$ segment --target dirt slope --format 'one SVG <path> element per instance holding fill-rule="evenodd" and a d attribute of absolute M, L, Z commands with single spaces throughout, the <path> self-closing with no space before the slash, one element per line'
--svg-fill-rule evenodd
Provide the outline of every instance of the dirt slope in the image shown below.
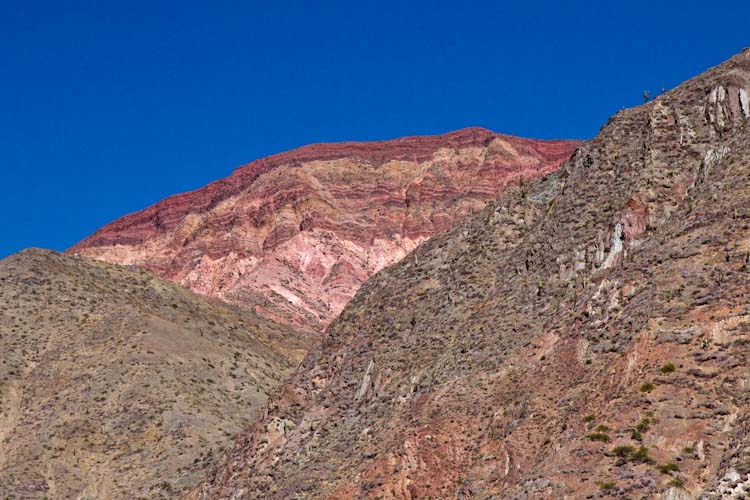
<path fill-rule="evenodd" d="M 171 498 L 197 482 L 231 439 L 276 390 L 308 346 L 299 343 L 303 335 L 219 301 L 198 296 L 147 272 L 32 248 L 0 261 L 0 492 L 0 499 L 60 499 Z"/>

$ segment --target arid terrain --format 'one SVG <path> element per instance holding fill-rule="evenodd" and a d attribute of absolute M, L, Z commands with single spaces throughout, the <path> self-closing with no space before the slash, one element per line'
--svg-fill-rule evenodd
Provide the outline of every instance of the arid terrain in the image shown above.
<path fill-rule="evenodd" d="M 170 197 L 142 211 L 112 222 L 68 251 L 113 263 L 139 265 L 194 291 L 248 307 L 277 322 L 296 324 L 316 338 L 372 274 L 400 259 L 430 237 L 444 231 L 481 208 L 507 186 L 535 179 L 556 170 L 572 153 L 579 141 L 540 141 L 501 135 L 479 127 L 431 137 L 411 137 L 380 142 L 313 145 L 255 161 L 237 169 L 232 175 L 193 192 Z"/>
<path fill-rule="evenodd" d="M 381 142 L 311 146 L 252 163 L 197 192 L 179 195 L 110 224 L 66 254 L 30 249 L 0 261 L 0 345 L 4 357 L 0 366 L 0 498 L 49 499 L 172 498 L 197 485 L 238 432 L 245 429 L 320 336 L 323 329 L 370 275 L 399 259 L 422 242 L 483 208 L 503 188 L 532 180 L 558 168 L 578 143 L 574 141 L 535 141 L 503 136 L 481 129 L 469 129 L 446 135 Z M 155 275 L 152 271 L 195 290 L 199 295 Z"/>
<path fill-rule="evenodd" d="M 177 195 L 110 223 L 63 254 L 30 248 L 0 261 L 0 498 L 18 499 L 351 500 L 544 500 L 548 499 L 721 500 L 750 498 L 750 145 L 750 51 L 745 51 L 643 104 L 616 113 L 589 142 L 527 140 L 473 127 L 444 135 L 377 142 L 312 145 L 256 161 L 197 191 Z"/>
<path fill-rule="evenodd" d="M 146 271 L 127 268 L 32 248 L 0 261 L 0 499 L 94 499 L 171 498 L 200 479 L 208 467 L 287 376 L 308 346 L 299 342 L 305 337 L 289 327 L 282 328 L 245 310 L 189 292 Z"/>
<path fill-rule="evenodd" d="M 383 270 L 361 288 L 268 408 L 268 414 L 249 429 L 202 485 L 188 499 L 567 499 L 606 498 L 674 500 L 747 498 L 750 487 L 750 372 L 748 368 L 750 265 L 750 52 L 743 53 L 641 106 L 619 112 L 556 173 L 509 190 L 470 221 L 426 242 L 400 262 Z"/>

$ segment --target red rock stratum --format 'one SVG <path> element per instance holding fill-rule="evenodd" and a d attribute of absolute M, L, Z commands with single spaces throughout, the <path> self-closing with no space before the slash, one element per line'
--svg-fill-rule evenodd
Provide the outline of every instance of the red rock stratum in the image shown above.
<path fill-rule="evenodd" d="M 316 332 L 322 331 L 350 300 L 365 280 L 387 265 L 396 262 L 428 238 L 446 230 L 496 197 L 505 187 L 536 179 L 558 169 L 580 143 L 576 141 L 544 141 L 505 136 L 476 127 L 437 136 L 404 138 L 387 141 L 312 145 L 257 160 L 239 168 L 231 175 L 192 192 L 175 195 L 137 213 L 130 214 L 107 225 L 68 251 L 117 264 L 140 265 L 196 292 L 254 308 L 257 313 L 283 323 L 292 323 Z"/>

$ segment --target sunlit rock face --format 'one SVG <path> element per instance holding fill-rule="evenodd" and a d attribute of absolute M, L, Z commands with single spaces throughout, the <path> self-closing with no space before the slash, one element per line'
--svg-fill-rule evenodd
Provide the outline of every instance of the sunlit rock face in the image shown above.
<path fill-rule="evenodd" d="M 496 197 L 507 186 L 528 182 L 558 169 L 577 147 L 578 141 L 540 141 L 501 135 L 481 128 L 470 128 L 439 136 L 413 137 L 378 142 L 311 145 L 255 161 L 237 169 L 232 175 L 192 192 L 172 196 L 146 209 L 110 223 L 68 251 L 114 263 L 140 265 L 194 291 L 253 308 L 258 313 L 279 322 L 299 325 L 311 332 L 321 332 L 354 295 L 363 282 L 379 270 L 399 260 L 425 240 L 449 228 Z"/>
<path fill-rule="evenodd" d="M 745 51 L 644 105 L 620 111 L 556 173 L 506 190 L 477 215 L 424 243 L 405 259 L 368 279 L 268 405 L 268 412 L 240 435 L 218 469 L 185 498 L 193 500 L 242 499 L 410 500 L 425 499 L 543 500 L 558 499 L 722 500 L 747 498 L 750 486 L 750 124 L 742 99 L 750 92 L 750 52 Z"/>

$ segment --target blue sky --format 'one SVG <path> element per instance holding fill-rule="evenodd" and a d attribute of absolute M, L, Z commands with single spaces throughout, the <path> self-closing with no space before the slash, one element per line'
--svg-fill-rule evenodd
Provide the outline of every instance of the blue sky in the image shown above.
<path fill-rule="evenodd" d="M 63 250 L 107 222 L 178 192 L 194 189 L 230 173 L 236 166 L 263 156 L 313 142 L 384 139 L 407 135 L 434 134 L 477 124 L 504 133 L 543 138 L 590 138 L 617 109 L 641 103 L 643 90 L 670 87 L 722 61 L 750 44 L 750 2 L 573 2 L 563 6 L 561 2 L 367 2 L 216 2 L 0 1 L 0 258 L 31 245 Z"/>

